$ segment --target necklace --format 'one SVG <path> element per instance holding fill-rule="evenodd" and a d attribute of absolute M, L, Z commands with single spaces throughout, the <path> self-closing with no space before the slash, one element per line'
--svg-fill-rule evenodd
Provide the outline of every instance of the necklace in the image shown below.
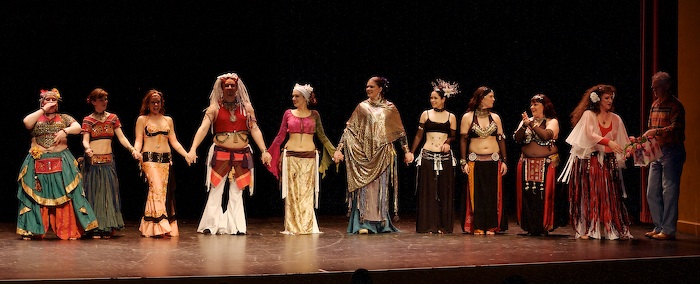
<path fill-rule="evenodd" d="M 235 115 L 235 109 L 237 108 L 238 104 L 237 102 L 229 102 L 225 101 L 224 100 L 223 105 L 229 112 L 229 121 L 233 123 L 234 121 L 235 123 L 237 119 Z"/>
<path fill-rule="evenodd" d="M 598 117 L 599 121 L 604 125 L 606 124 L 606 122 L 610 117 L 610 113 L 606 113 L 605 118 L 602 116 L 605 116 L 601 113 Z"/>
<path fill-rule="evenodd" d="M 476 109 L 475 112 L 476 116 L 480 118 L 487 117 L 490 115 L 490 111 L 487 109 Z"/>
<path fill-rule="evenodd" d="M 93 112 L 92 115 L 95 119 L 102 122 L 105 118 L 106 116 L 106 112 L 96 113 L 98 112 Z"/>

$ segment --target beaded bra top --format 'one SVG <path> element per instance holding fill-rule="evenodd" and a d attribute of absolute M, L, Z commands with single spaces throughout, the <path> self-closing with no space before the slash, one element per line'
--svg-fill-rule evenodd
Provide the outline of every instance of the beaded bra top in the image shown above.
<path fill-rule="evenodd" d="M 497 136 L 497 126 L 495 122 L 490 114 L 488 114 L 489 123 L 487 127 L 483 128 L 479 125 L 477 117 L 475 111 L 474 113 L 473 120 L 471 130 L 468 134 L 468 138 L 480 138 L 484 139 L 490 136 Z"/>

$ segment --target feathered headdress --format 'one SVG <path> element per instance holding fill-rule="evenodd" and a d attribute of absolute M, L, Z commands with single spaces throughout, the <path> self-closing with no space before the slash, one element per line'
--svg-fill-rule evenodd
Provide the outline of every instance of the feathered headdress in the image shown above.
<path fill-rule="evenodd" d="M 441 91 L 444 93 L 444 97 L 450 98 L 460 93 L 459 87 L 458 83 L 454 82 L 449 82 L 441 79 L 437 79 L 433 82 L 431 82 L 434 91 Z"/>

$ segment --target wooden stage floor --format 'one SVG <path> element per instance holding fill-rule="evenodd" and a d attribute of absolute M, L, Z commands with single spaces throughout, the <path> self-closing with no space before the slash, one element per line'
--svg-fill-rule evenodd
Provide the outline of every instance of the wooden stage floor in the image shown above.
<path fill-rule="evenodd" d="M 112 239 L 59 240 L 52 234 L 45 240 L 23 241 L 15 233 L 15 224 L 0 223 L 0 281 L 27 282 L 46 280 L 64 283 L 88 280 L 95 282 L 118 282 L 165 283 L 169 282 L 250 283 L 349 283 L 352 272 L 359 268 L 369 269 L 377 284 L 384 280 L 414 283 L 448 283 L 457 279 L 476 280 L 480 283 L 509 283 L 570 282 L 609 280 L 617 281 L 659 276 L 678 283 L 699 278 L 700 237 L 681 233 L 675 241 L 658 241 L 645 238 L 643 234 L 650 227 L 646 225 L 633 225 L 634 240 L 622 241 L 581 240 L 573 238 L 571 227 L 559 228 L 548 237 L 529 237 L 512 221 L 507 233 L 494 236 L 462 234 L 456 223 L 454 235 L 415 234 L 415 218 L 405 218 L 396 223 L 401 233 L 373 235 L 348 235 L 346 231 L 347 219 L 343 216 L 320 216 L 318 221 L 324 234 L 291 236 L 278 233 L 283 229 L 282 217 L 248 220 L 248 235 L 204 235 L 196 233 L 197 221 L 179 221 L 181 236 L 167 239 L 140 238 L 136 223 L 130 223 Z"/>

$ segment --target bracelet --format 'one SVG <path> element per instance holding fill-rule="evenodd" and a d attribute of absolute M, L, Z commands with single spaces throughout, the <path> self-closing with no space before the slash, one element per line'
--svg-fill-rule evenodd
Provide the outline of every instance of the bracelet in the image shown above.
<path fill-rule="evenodd" d="M 45 113 L 47 112 L 43 109 L 43 108 L 42 106 L 40 109 L 41 110 Z"/>
<path fill-rule="evenodd" d="M 130 152 L 131 153 L 132 153 L 137 150 L 132 146 L 129 146 L 128 149 Z"/>
<path fill-rule="evenodd" d="M 67 136 L 68 136 L 68 132 L 64 129 L 66 128 L 60 130 L 63 131 L 66 135 Z"/>
<path fill-rule="evenodd" d="M 344 143 L 339 143 L 337 149 L 336 147 L 336 151 L 338 151 L 342 152 L 342 151 L 344 147 Z"/>
<path fill-rule="evenodd" d="M 467 163 L 466 159 L 460 159 L 459 163 L 460 163 L 461 166 L 463 166 L 467 164 Z"/>
<path fill-rule="evenodd" d="M 263 154 L 268 152 L 267 149 L 263 149 L 262 151 L 262 155 Z"/>

